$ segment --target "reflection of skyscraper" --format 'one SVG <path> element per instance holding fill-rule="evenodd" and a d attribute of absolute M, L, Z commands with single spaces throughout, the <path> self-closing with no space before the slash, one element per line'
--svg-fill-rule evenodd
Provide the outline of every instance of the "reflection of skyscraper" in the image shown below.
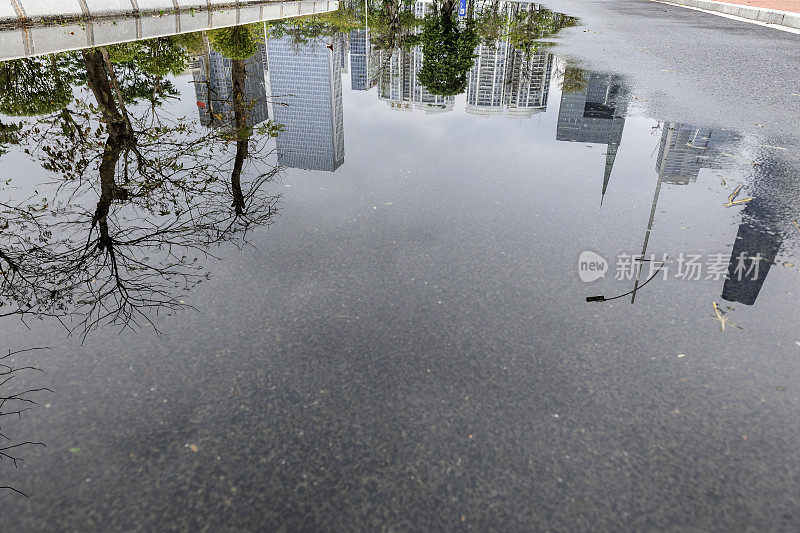
<path fill-rule="evenodd" d="M 552 54 L 544 52 L 534 52 L 528 57 L 520 50 L 515 50 L 510 59 L 507 71 L 510 75 L 508 81 L 510 86 L 505 96 L 506 113 L 510 116 L 529 117 L 534 113 L 540 112 L 546 109 L 553 59 Z"/>
<path fill-rule="evenodd" d="M 674 133 L 667 142 L 667 127 L 663 131 L 656 167 L 656 171 L 660 173 L 663 165 L 665 183 L 686 184 L 696 180 L 701 168 L 719 168 L 719 156 L 722 147 L 735 141 L 737 137 L 735 133 L 729 130 L 706 128 L 698 128 L 683 124 L 674 124 Z"/>
<path fill-rule="evenodd" d="M 617 152 L 622 136 L 627 108 L 627 91 L 616 76 L 583 72 L 583 82 L 578 90 L 570 91 L 563 91 L 560 104 L 556 139 L 564 141 L 607 144 L 603 187 L 602 191 L 605 195 Z M 581 72 L 568 66 L 565 78 L 580 77 Z"/>
<path fill-rule="evenodd" d="M 504 96 L 506 61 L 509 48 L 503 41 L 498 40 L 487 43 L 480 43 L 477 48 L 476 55 L 473 66 L 470 71 L 467 88 L 467 95 L 466 112 L 484 116 L 502 113 Z"/>
<path fill-rule="evenodd" d="M 771 266 L 782 244 L 782 239 L 779 233 L 769 228 L 768 224 L 757 215 L 761 207 L 759 199 L 755 199 L 746 206 L 743 213 L 745 220 L 740 224 L 730 257 L 727 278 L 724 283 L 722 294 L 722 298 L 728 301 L 750 305 L 754 304 L 762 287 Z"/>
<path fill-rule="evenodd" d="M 501 114 L 505 111 L 508 116 L 529 117 L 546 109 L 553 60 L 552 55 L 546 52 L 532 52 L 528 58 L 523 51 L 516 49 L 506 41 L 498 39 L 491 42 L 479 44 L 476 50 L 476 58 L 468 77 L 466 112 L 481 116 Z"/>
<path fill-rule="evenodd" d="M 347 57 L 350 49 L 349 34 L 339 32 L 334 35 L 333 39 L 338 42 L 334 49 L 335 60 L 340 66 L 342 73 L 348 73 L 348 66 Z"/>
<path fill-rule="evenodd" d="M 201 125 L 214 127 L 233 124 L 233 83 L 231 71 L 232 60 L 223 56 L 216 51 L 210 50 L 205 54 L 197 56 L 192 63 L 192 74 Z M 264 45 L 260 45 L 260 51 L 245 60 L 245 80 L 243 98 L 247 112 L 247 124 L 252 126 L 268 119 L 268 110 L 264 77 L 264 68 L 262 52 Z"/>
<path fill-rule="evenodd" d="M 508 116 L 528 118 L 546 109 L 553 59 L 552 55 L 546 52 L 536 51 L 526 52 L 515 47 L 508 38 L 499 37 L 493 40 L 479 43 L 475 51 L 475 59 L 468 76 L 466 111 L 472 115 L 487 116 L 504 113 Z M 505 20 L 504 29 L 498 33 L 502 35 L 509 32 L 513 21 L 519 17 L 532 16 L 542 10 L 538 4 L 522 2 L 478 2 L 475 8 L 477 12 L 486 14 L 489 18 L 498 17 Z"/>
<path fill-rule="evenodd" d="M 415 18 L 422 19 L 429 15 L 432 15 L 434 11 L 434 4 L 433 0 L 416 0 L 413 7 L 414 13 Z"/>
<path fill-rule="evenodd" d="M 747 195 L 755 198 L 746 204 L 742 212 L 742 221 L 739 227 L 729 261 L 728 275 L 722 290 L 722 299 L 751 306 L 755 303 L 778 252 L 783 248 L 785 252 L 792 253 L 792 247 L 796 242 L 797 230 L 793 220 L 798 218 L 798 208 L 795 201 L 796 185 L 795 178 L 798 174 L 797 163 L 791 158 L 779 157 L 773 149 L 768 149 L 757 158 L 759 164 L 752 166 L 753 175 L 748 184 Z"/>
<path fill-rule="evenodd" d="M 369 41 L 368 30 L 354 30 L 350 32 L 350 64 L 351 90 L 367 90 L 370 86 L 370 45 Z"/>
<path fill-rule="evenodd" d="M 342 44 L 336 39 L 330 49 L 324 39 L 318 38 L 303 44 L 293 43 L 289 36 L 278 39 L 270 39 L 267 44 L 270 86 L 274 119 L 279 124 L 284 125 L 284 129 L 277 138 L 278 163 L 285 166 L 307 169 L 334 171 L 344 162 L 344 150 L 341 69 L 337 47 Z"/>
<path fill-rule="evenodd" d="M 380 99 L 385 101 L 392 109 L 401 110 L 421 109 L 428 113 L 432 113 L 452 111 L 456 97 L 435 95 L 431 93 L 419 82 L 418 73 L 423 61 L 421 46 L 417 45 L 410 52 L 400 48 L 393 50 L 381 50 L 379 54 L 380 67 L 378 77 L 378 95 Z"/>

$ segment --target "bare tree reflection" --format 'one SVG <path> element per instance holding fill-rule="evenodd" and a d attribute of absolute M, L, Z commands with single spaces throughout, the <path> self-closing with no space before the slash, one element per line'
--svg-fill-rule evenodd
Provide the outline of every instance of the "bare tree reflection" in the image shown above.
<path fill-rule="evenodd" d="M 14 391 L 13 380 L 22 373 L 41 370 L 31 366 L 14 367 L 10 364 L 14 356 L 42 348 L 32 348 L 24 350 L 11 351 L 0 357 L 0 463 L 9 462 L 17 469 L 23 461 L 21 454 L 26 448 L 37 446 L 46 446 L 42 443 L 31 441 L 19 441 L 9 436 L 3 432 L 2 422 L 9 418 L 20 418 L 37 403 L 34 398 L 38 392 L 53 392 L 47 388 L 24 388 Z M 0 485 L 0 490 L 10 490 L 26 497 L 26 493 L 14 487 Z"/>
<path fill-rule="evenodd" d="M 107 49 L 100 48 L 81 51 L 87 82 L 95 103 L 77 100 L 61 110 L 25 127 L 21 137 L 27 152 L 45 168 L 58 174 L 55 199 L 30 198 L 21 202 L 0 204 L 1 215 L 9 231 L 2 233 L 4 244 L 0 245 L 2 315 L 56 317 L 71 331 L 80 331 L 82 335 L 106 323 L 125 329 L 153 325 L 154 314 L 186 307 L 180 296 L 209 276 L 199 259 L 213 254 L 213 246 L 226 242 L 241 246 L 252 229 L 272 223 L 278 197 L 267 192 L 264 186 L 279 174 L 269 141 L 278 131 L 269 121 L 256 128 L 247 127 L 247 108 L 241 101 L 245 62 L 236 59 L 232 70 L 234 122 L 230 127 L 201 132 L 181 120 L 163 119 L 155 102 L 129 109 Z M 96 194 L 96 202 L 86 200 Z"/>

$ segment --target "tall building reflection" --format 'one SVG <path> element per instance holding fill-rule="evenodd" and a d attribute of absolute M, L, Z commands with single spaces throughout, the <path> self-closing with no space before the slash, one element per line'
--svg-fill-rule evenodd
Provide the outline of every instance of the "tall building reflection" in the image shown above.
<path fill-rule="evenodd" d="M 583 72 L 568 66 L 565 73 L 565 79 L 580 79 L 583 74 L 583 81 L 576 89 L 562 91 L 557 127 L 556 139 L 562 141 L 605 144 L 607 148 L 602 191 L 604 197 L 608 186 L 616 156 L 622 138 L 628 102 L 628 92 L 618 76 L 589 72 Z"/>
<path fill-rule="evenodd" d="M 477 116 L 490 116 L 504 113 L 508 116 L 527 118 L 546 109 L 553 61 L 552 54 L 540 51 L 526 52 L 515 47 L 508 36 L 490 40 L 484 40 L 478 44 L 475 53 L 476 58 L 469 72 L 466 96 L 466 112 Z M 535 12 L 541 8 L 538 4 L 519 2 L 501 2 L 497 4 L 485 2 L 475 8 L 480 12 L 494 10 L 506 20 L 506 31 L 510 28 L 510 21 L 521 12 Z"/>
<path fill-rule="evenodd" d="M 716 128 L 700 128 L 684 124 L 673 124 L 674 132 L 668 143 L 668 128 L 663 130 L 656 167 L 657 172 L 664 172 L 664 182 L 675 184 L 687 184 L 696 180 L 701 168 L 719 168 L 721 163 L 720 155 L 724 147 L 736 141 L 738 137 L 733 131 Z"/>
<path fill-rule="evenodd" d="M 759 195 L 747 203 L 741 213 L 742 217 L 729 259 L 726 278 L 723 285 L 721 297 L 726 301 L 752 305 L 756 302 L 772 265 L 782 245 L 782 237 L 777 228 L 778 217 L 774 216 L 774 209 L 765 196 Z M 734 145 L 740 138 L 734 131 L 717 128 L 700 127 L 678 123 L 666 123 L 663 129 L 656 165 L 660 180 L 667 183 L 683 185 L 696 181 L 702 168 L 720 169 L 725 165 L 724 150 L 735 151 Z M 769 181 L 772 175 L 778 172 L 768 159 L 764 164 L 755 165 L 755 183 Z"/>
<path fill-rule="evenodd" d="M 747 204 L 742 213 L 743 221 L 739 226 L 729 261 L 727 276 L 723 286 L 721 297 L 725 300 L 751 306 L 755 303 L 782 243 L 782 236 L 770 226 L 764 200 L 757 198 Z"/>
<path fill-rule="evenodd" d="M 790 235 L 795 235 L 796 229 L 790 221 L 797 209 L 792 203 L 796 187 L 793 180 L 785 177 L 796 175 L 796 167 L 777 160 L 772 153 L 767 153 L 753 167 L 753 177 L 751 181 L 749 195 L 755 196 L 753 200 L 747 203 L 741 213 L 742 221 L 739 226 L 729 260 L 728 275 L 724 283 L 721 296 L 725 300 L 752 306 L 758 298 L 770 269 L 783 245 L 783 237 L 782 228 L 787 228 Z"/>
<path fill-rule="evenodd" d="M 333 49 L 334 57 L 334 61 L 338 63 L 342 73 L 348 73 L 349 68 L 347 59 L 350 49 L 350 45 L 349 34 L 339 32 L 334 35 L 334 40 L 337 42 Z"/>
<path fill-rule="evenodd" d="M 477 116 L 489 116 L 504 113 L 508 116 L 527 118 L 546 109 L 553 61 L 552 53 L 537 51 L 527 55 L 521 50 L 515 48 L 508 40 L 497 39 L 489 42 L 482 42 L 477 46 L 475 62 L 469 72 L 466 96 L 466 112 Z"/>
<path fill-rule="evenodd" d="M 430 113 L 448 112 L 453 110 L 456 96 L 446 96 L 434 95 L 421 84 L 418 78 L 418 74 L 422 65 L 423 57 L 421 46 L 417 45 L 410 50 L 399 48 L 391 50 L 381 50 L 378 55 L 380 66 L 377 77 L 378 89 L 378 97 L 389 105 L 390 109 L 409 111 L 413 109 L 418 109 Z"/>
<path fill-rule="evenodd" d="M 529 44 L 525 50 L 512 44 L 522 31 L 519 25 L 528 24 L 543 30 L 548 24 L 557 27 L 570 23 L 563 15 L 545 10 L 540 4 L 516 1 L 479 1 L 474 4 L 474 13 L 478 19 L 484 14 L 496 37 L 492 39 L 484 38 L 476 45 L 472 65 L 467 72 L 466 97 L 466 112 L 478 116 L 501 114 L 511 117 L 527 118 L 546 110 L 554 58 L 550 52 L 535 50 L 547 43 Z M 424 60 L 421 44 L 391 49 L 382 49 L 373 54 L 370 49 L 368 32 L 358 30 L 350 33 L 351 52 L 352 86 L 354 90 L 364 90 L 372 85 L 373 79 L 378 86 L 378 97 L 395 110 L 423 110 L 428 113 L 453 111 L 456 97 L 434 95 L 419 81 L 418 76 Z M 430 16 L 435 12 L 433 0 L 418 0 L 411 4 L 404 4 L 401 10 L 405 9 L 418 20 Z M 411 33 L 420 33 L 421 27 L 411 29 Z"/>
<path fill-rule="evenodd" d="M 191 68 L 200 122 L 203 126 L 216 127 L 224 125 L 228 126 L 234 124 L 233 101 L 233 82 L 231 68 L 232 60 L 213 50 L 207 49 L 205 53 L 192 58 Z M 265 83 L 264 54 L 264 45 L 260 43 L 258 52 L 245 60 L 245 82 L 243 92 L 243 98 L 247 115 L 247 124 L 251 127 L 269 118 Z"/>
<path fill-rule="evenodd" d="M 419 72 L 423 64 L 424 57 L 421 45 L 417 44 L 409 49 L 402 48 L 386 49 L 381 50 L 375 55 L 378 62 L 376 79 L 378 87 L 378 97 L 386 103 L 393 110 L 409 111 L 413 109 L 421 110 L 427 113 L 439 113 L 453 111 L 455 102 L 455 96 L 442 96 L 431 93 L 419 80 Z M 433 0 L 417 0 L 411 7 L 414 17 L 420 20 L 433 13 Z"/>
<path fill-rule="evenodd" d="M 289 36 L 277 39 L 269 39 L 267 43 L 268 78 L 274 122 L 285 126 L 276 141 L 279 165 L 312 170 L 334 171 L 344 162 L 344 141 L 341 73 L 341 39 L 334 39 L 330 45 L 321 37 L 302 43 L 296 43 Z"/>
<path fill-rule="evenodd" d="M 349 39 L 350 45 L 350 66 L 351 90 L 365 91 L 372 86 L 371 81 L 370 70 L 371 64 L 370 59 L 371 53 L 368 30 L 351 30 Z"/>

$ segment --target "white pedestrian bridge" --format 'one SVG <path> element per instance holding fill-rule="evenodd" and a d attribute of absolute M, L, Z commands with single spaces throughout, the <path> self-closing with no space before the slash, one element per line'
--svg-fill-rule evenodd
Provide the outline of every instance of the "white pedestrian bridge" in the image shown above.
<path fill-rule="evenodd" d="M 335 11 L 338 7 L 338 0 L 263 1 L 231 0 L 0 0 L 0 60 L 8 60 L 97 46 L 237 25 Z"/>

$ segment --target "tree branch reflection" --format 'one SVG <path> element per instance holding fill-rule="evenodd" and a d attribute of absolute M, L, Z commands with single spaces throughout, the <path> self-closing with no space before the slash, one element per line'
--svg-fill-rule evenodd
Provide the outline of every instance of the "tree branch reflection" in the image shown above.
<path fill-rule="evenodd" d="M 22 201 L 0 203 L 5 226 L 0 247 L 2 316 L 55 317 L 71 332 L 78 331 L 83 336 L 102 325 L 115 325 L 121 329 L 154 326 L 154 315 L 187 307 L 181 296 L 209 276 L 199 259 L 214 255 L 214 248 L 224 243 L 245 244 L 252 229 L 272 224 L 278 198 L 264 187 L 280 173 L 269 141 L 280 129 L 271 122 L 249 127 L 243 88 L 247 68 L 243 59 L 233 59 L 233 122 L 225 127 L 199 130 L 185 120 L 165 115 L 158 107 L 168 85 L 161 78 L 170 71 L 186 69 L 171 56 L 172 68 L 148 68 L 128 49 L 121 68 L 114 63 L 120 51 L 103 47 L 81 51 L 78 55 L 91 98 L 81 97 L 23 124 L 16 138 L 31 157 L 57 176 L 52 184 L 56 192 L 51 201 L 35 195 Z M 150 82 L 149 96 L 139 103 L 142 90 L 126 92 L 124 80 L 134 79 Z"/>

